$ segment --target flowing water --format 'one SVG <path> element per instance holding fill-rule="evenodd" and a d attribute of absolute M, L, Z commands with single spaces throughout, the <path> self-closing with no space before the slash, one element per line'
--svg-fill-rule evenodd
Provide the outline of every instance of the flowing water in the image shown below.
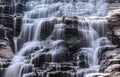
<path fill-rule="evenodd" d="M 22 24 L 22 28 L 19 36 L 18 37 L 14 37 L 15 49 L 16 54 L 6 72 L 5 77 L 32 77 L 34 76 L 31 76 L 34 71 L 37 76 L 34 77 L 52 77 L 50 72 L 46 73 L 49 69 L 50 68 L 55 68 L 57 69 L 53 71 L 61 71 L 66 68 L 72 68 L 68 70 L 67 69 L 66 73 L 68 77 L 90 77 L 85 74 L 88 74 L 94 72 L 98 72 L 100 67 L 99 62 L 98 54 L 99 50 L 100 47 L 106 45 L 110 45 L 111 43 L 106 36 L 107 25 L 107 21 L 104 17 L 106 14 L 106 12 L 108 4 L 106 0 L 28 0 L 26 3 L 26 11 L 24 11 L 24 14 Z M 47 67 L 48 69 L 44 69 L 45 63 L 48 63 Z M 16 24 L 14 24 L 14 28 L 16 28 Z M 16 21 L 16 18 L 13 19 Z M 74 17 L 77 16 L 79 17 Z M 64 76 L 59 76 L 62 77 Z"/>

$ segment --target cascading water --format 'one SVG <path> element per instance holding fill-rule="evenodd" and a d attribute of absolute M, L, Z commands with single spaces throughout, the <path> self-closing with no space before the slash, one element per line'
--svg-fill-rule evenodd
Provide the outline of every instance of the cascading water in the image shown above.
<path fill-rule="evenodd" d="M 63 69 L 64 70 L 66 71 L 68 77 L 86 77 L 86 74 L 93 72 L 98 72 L 99 70 L 99 60 L 98 56 L 99 48 L 102 46 L 106 45 L 111 44 L 109 40 L 108 40 L 106 36 L 106 32 L 107 21 L 103 16 L 107 15 L 106 14 L 107 4 L 105 0 L 27 0 L 26 5 L 27 11 L 24 12 L 24 15 L 22 25 L 22 29 L 20 34 L 18 37 L 14 37 L 16 55 L 13 59 L 10 66 L 8 68 L 6 72 L 5 77 L 31 77 L 32 72 L 36 72 L 34 73 L 39 77 L 51 77 L 51 74 L 49 68 L 54 68 L 55 66 L 56 70 L 54 71 L 62 71 L 62 69 L 62 68 L 66 68 L 70 70 L 67 70 Z M 77 17 L 73 17 L 74 16 L 79 16 Z M 47 67 L 45 65 L 46 63 Z"/>

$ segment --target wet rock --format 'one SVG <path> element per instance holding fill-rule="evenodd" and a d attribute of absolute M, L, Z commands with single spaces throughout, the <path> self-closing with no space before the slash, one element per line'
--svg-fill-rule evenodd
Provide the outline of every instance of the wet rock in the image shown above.
<path fill-rule="evenodd" d="M 54 72 L 49 72 L 48 75 L 48 77 L 62 77 L 62 72 L 60 71 L 52 71 Z"/>
<path fill-rule="evenodd" d="M 104 63 L 106 64 L 102 65 L 102 67 L 100 69 L 101 72 L 104 72 L 106 68 L 110 66 L 115 64 L 119 64 L 120 62 L 120 60 L 118 59 L 109 59 Z"/>
<path fill-rule="evenodd" d="M 38 77 L 33 71 L 32 73 L 28 73 L 23 75 L 22 77 Z"/>
<path fill-rule="evenodd" d="M 39 66 L 43 64 L 45 62 L 56 62 L 69 61 L 70 59 L 70 53 L 66 46 L 65 42 L 62 40 L 59 40 L 52 42 L 53 47 L 51 48 L 53 49 L 48 49 L 48 51 L 44 51 L 40 53 L 36 54 L 33 56 L 31 57 L 33 58 L 32 61 L 34 65 Z"/>
<path fill-rule="evenodd" d="M 120 0 L 106 0 L 106 2 L 112 3 L 116 3 L 115 2 L 117 3 L 120 2 Z"/>
<path fill-rule="evenodd" d="M 5 37 L 5 31 L 3 27 L 4 26 L 0 24 L 0 39 L 6 38 Z"/>
<path fill-rule="evenodd" d="M 52 55 L 52 58 L 53 62 L 58 62 L 65 61 L 69 61 L 70 59 L 70 54 L 69 49 L 68 49 L 65 41 L 61 40 L 56 40 L 58 41 L 55 41 L 51 44 L 53 44 L 53 48 L 47 53 Z"/>
<path fill-rule="evenodd" d="M 108 13 L 108 15 L 106 16 L 108 20 L 108 24 L 109 32 L 111 32 L 111 35 L 107 36 L 111 39 L 109 40 L 112 40 L 112 43 L 118 45 L 120 42 L 119 34 L 120 34 L 119 30 L 120 26 L 119 28 L 120 24 L 120 21 L 119 23 L 120 19 L 120 9 L 116 9 L 118 10 L 114 10 Z"/>
<path fill-rule="evenodd" d="M 111 45 L 106 45 L 104 46 L 103 46 L 100 48 L 98 53 L 99 61 L 100 64 L 103 64 L 106 60 L 108 58 L 113 54 L 116 53 L 114 51 L 116 47 L 117 46 Z"/>
<path fill-rule="evenodd" d="M 14 7 L 15 13 L 23 13 L 23 12 L 25 9 L 25 5 L 22 3 L 18 2 L 16 3 L 15 3 Z"/>
<path fill-rule="evenodd" d="M 0 24 L 4 25 L 6 27 L 13 28 L 13 17 L 9 15 L 3 15 L 5 16 L 1 15 L 0 16 Z"/>
<path fill-rule="evenodd" d="M 65 28 L 65 39 L 69 39 L 74 37 L 78 38 L 79 37 L 79 33 L 77 29 L 71 28 Z"/>
<path fill-rule="evenodd" d="M 1 3 L 4 4 L 9 4 L 13 2 L 13 0 L 1 0 Z"/>
<path fill-rule="evenodd" d="M 50 72 L 46 75 L 49 77 L 74 77 L 79 76 L 77 77 L 82 77 L 84 76 L 77 73 L 69 71 L 52 71 L 54 72 Z"/>
<path fill-rule="evenodd" d="M 8 42 L 8 41 L 0 39 L 0 57 L 3 61 L 7 61 L 11 59 L 14 55 L 14 54 L 11 48 L 9 43 Z"/>
<path fill-rule="evenodd" d="M 39 39 L 44 40 L 52 33 L 52 32 L 56 23 L 57 23 L 57 20 L 53 19 L 55 20 L 47 21 L 42 22 L 41 31 L 41 36 L 40 34 L 41 38 Z"/>
<path fill-rule="evenodd" d="M 88 74 L 84 77 L 110 77 L 110 73 L 90 73 L 92 74 Z"/>
<path fill-rule="evenodd" d="M 120 49 L 118 48 L 112 51 L 115 53 L 111 54 L 111 56 L 107 57 L 103 64 L 101 65 L 100 72 L 110 72 L 108 73 L 114 72 L 112 73 L 119 72 L 120 70 L 119 71 L 120 68 L 120 64 L 119 66 L 120 62 L 119 56 L 120 52 Z"/>
<path fill-rule="evenodd" d="M 77 24 L 78 23 L 77 19 L 79 18 L 74 16 L 72 17 L 63 17 L 63 22 L 66 24 Z"/>
<path fill-rule="evenodd" d="M 35 58 L 34 56 L 32 61 L 35 66 L 39 66 L 43 64 L 45 62 L 55 62 L 68 61 L 69 59 L 69 54 L 68 50 L 67 52 L 64 50 L 56 50 L 58 51 L 54 50 L 49 50 L 51 51 L 41 53 L 36 55 Z M 37 55 L 38 55 L 38 56 L 37 57 Z"/>
<path fill-rule="evenodd" d="M 34 71 L 34 68 L 32 64 L 24 64 L 21 68 L 19 74 L 20 77 L 24 76 L 23 75 Z"/>
<path fill-rule="evenodd" d="M 74 55 L 74 59 L 76 62 L 77 66 L 80 66 L 82 68 L 88 68 L 89 67 L 88 58 L 87 54 L 88 56 L 88 54 L 84 52 L 79 52 Z"/>
<path fill-rule="evenodd" d="M 35 67 L 39 67 L 43 64 L 45 64 L 43 63 L 50 60 L 48 59 L 52 59 L 48 56 L 50 55 L 46 55 L 46 53 L 41 53 L 43 54 L 38 54 L 34 57 L 32 58 L 31 63 L 33 63 Z M 47 58 L 46 57 L 48 57 L 50 58 L 45 59 Z"/>
<path fill-rule="evenodd" d="M 83 43 L 82 36 L 80 32 L 79 33 L 78 29 L 72 28 L 66 28 L 65 31 L 64 39 L 66 42 L 71 53 L 72 54 L 76 53 L 79 49 L 79 48 L 84 46 Z"/>
<path fill-rule="evenodd" d="M 120 72 L 114 72 L 116 73 L 111 73 L 110 77 L 119 77 L 120 76 Z"/>
<path fill-rule="evenodd" d="M 0 76 L 3 77 L 4 77 L 4 76 L 6 69 L 7 68 L 0 68 Z"/>
<path fill-rule="evenodd" d="M 72 65 L 73 67 L 73 63 L 69 62 L 63 62 L 59 63 L 55 62 L 54 63 L 50 62 L 48 62 L 43 65 L 43 69 L 47 70 L 47 72 L 54 71 L 66 71 L 74 69 L 73 68 Z"/>
<path fill-rule="evenodd" d="M 115 64 L 108 66 L 105 70 L 104 72 L 120 72 L 120 64 Z"/>
<path fill-rule="evenodd" d="M 3 12 L 1 13 L 6 14 L 13 14 L 14 13 L 13 10 L 13 5 L 4 5 L 4 6 L 2 10 Z"/>

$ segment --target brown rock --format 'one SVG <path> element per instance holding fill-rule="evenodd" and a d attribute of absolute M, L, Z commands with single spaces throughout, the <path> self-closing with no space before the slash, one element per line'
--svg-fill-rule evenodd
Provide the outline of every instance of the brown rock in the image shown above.
<path fill-rule="evenodd" d="M 109 24 L 108 28 L 110 29 L 109 33 L 113 34 L 112 35 L 108 35 L 109 39 L 111 39 L 113 43 L 113 44 L 117 44 L 117 46 L 120 42 L 120 26 L 119 28 L 120 24 L 120 21 L 119 23 L 120 19 L 120 9 L 116 9 L 118 10 L 114 10 L 108 13 L 108 15 L 106 16 L 108 20 L 108 26 Z"/>
<path fill-rule="evenodd" d="M 110 73 L 89 73 L 91 74 L 88 74 L 84 77 L 109 77 Z"/>
<path fill-rule="evenodd" d="M 115 36 L 120 36 L 120 27 L 118 26 L 117 26 L 113 28 L 113 32 Z"/>
<path fill-rule="evenodd" d="M 0 39 L 0 57 L 1 61 L 6 61 L 10 59 L 14 56 L 14 54 L 8 42 L 8 41 Z"/>
<path fill-rule="evenodd" d="M 117 73 L 111 73 L 110 77 L 120 77 L 120 72 L 115 72 Z"/>
<path fill-rule="evenodd" d="M 120 64 L 115 64 L 108 66 L 105 70 L 104 72 L 120 72 Z"/>

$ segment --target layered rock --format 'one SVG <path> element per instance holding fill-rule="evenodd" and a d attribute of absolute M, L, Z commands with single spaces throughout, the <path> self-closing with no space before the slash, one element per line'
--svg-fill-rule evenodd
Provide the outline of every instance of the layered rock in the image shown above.
<path fill-rule="evenodd" d="M 114 10 L 107 14 L 109 15 L 105 16 L 107 17 L 109 23 L 107 24 L 109 25 L 108 28 L 109 28 L 108 37 L 112 40 L 113 44 L 119 45 L 120 41 L 119 35 L 120 35 L 119 27 L 120 29 L 119 25 L 120 27 L 120 21 L 119 23 L 120 19 L 120 10 L 118 9 L 116 10 Z"/>
<path fill-rule="evenodd" d="M 5 70 L 10 64 L 10 60 L 13 58 L 14 54 L 12 49 L 10 45 L 10 43 L 7 37 L 6 38 L 6 34 L 9 34 L 10 30 L 8 27 L 8 30 L 5 26 L 4 28 L 3 25 L 0 25 L 0 73 L 1 77 L 4 75 Z M 6 32 L 6 30 L 7 30 L 7 31 Z"/>
<path fill-rule="evenodd" d="M 112 42 L 112 43 L 117 46 L 115 46 L 111 48 L 112 47 L 109 47 L 105 48 L 107 47 L 102 47 L 101 51 L 103 52 L 101 53 L 100 54 L 101 58 L 100 59 L 102 63 L 101 64 L 100 72 L 104 73 L 102 74 L 108 73 L 110 74 L 106 77 L 119 77 L 120 69 L 119 71 L 120 67 L 120 64 L 119 66 L 120 62 L 119 63 L 120 59 L 120 54 L 119 45 L 120 41 L 119 43 L 120 39 L 120 30 L 119 32 L 120 26 L 120 22 L 119 24 L 120 18 L 120 10 L 118 9 L 116 10 L 114 10 L 108 13 L 109 14 L 105 17 L 108 19 L 108 27 L 109 29 L 107 33 L 108 33 L 108 37 Z M 93 74 L 92 76 L 94 77 L 94 76 Z M 98 75 L 95 75 L 95 77 L 96 76 Z"/>
<path fill-rule="evenodd" d="M 14 55 L 12 49 L 11 49 L 9 40 L 7 38 L 6 33 L 10 32 L 9 31 L 9 29 L 4 28 L 1 24 L 0 26 L 0 54 L 1 60 L 6 61 L 11 59 Z M 7 30 L 7 31 L 6 32 L 6 30 Z"/>

